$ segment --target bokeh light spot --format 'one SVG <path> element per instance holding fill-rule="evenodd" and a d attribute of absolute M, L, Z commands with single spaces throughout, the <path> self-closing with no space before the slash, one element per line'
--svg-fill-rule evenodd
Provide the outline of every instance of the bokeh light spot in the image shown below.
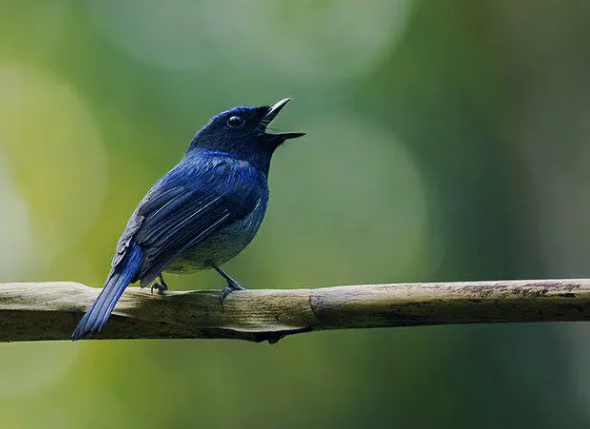
<path fill-rule="evenodd" d="M 0 144 L 10 166 L 10 175 L 20 194 L 24 199 L 29 210 L 34 237 L 45 260 L 49 260 L 77 240 L 95 219 L 102 200 L 106 179 L 106 156 L 100 141 L 96 124 L 80 96 L 68 85 L 39 70 L 16 64 L 0 65 Z"/>
<path fill-rule="evenodd" d="M 128 55 L 159 69 L 169 70 L 225 68 L 258 74 L 272 72 L 298 80 L 306 81 L 312 77 L 330 80 L 354 76 L 369 68 L 384 56 L 390 54 L 392 47 L 399 41 L 410 15 L 411 1 L 368 0 L 363 2 L 343 2 L 332 0 L 320 2 L 286 2 L 278 0 L 263 0 L 252 2 L 237 0 L 214 2 L 183 0 L 172 2 L 162 2 L 154 0 L 135 0 L 122 2 L 114 0 L 88 0 L 88 10 L 92 19 L 103 34 Z"/>
<path fill-rule="evenodd" d="M 0 277 L 5 281 L 17 276 L 20 271 L 26 269 L 32 270 L 37 264 L 36 246 L 34 246 L 32 232 L 30 225 L 30 215 L 26 203 L 15 187 L 11 179 L 9 165 L 1 150 L 2 146 L 0 141 L 0 238 Z"/>
<path fill-rule="evenodd" d="M 282 277 L 302 279 L 302 271 L 314 285 L 394 280 L 402 275 L 409 276 L 419 266 L 422 273 L 428 271 L 428 263 L 420 258 L 427 239 L 427 213 L 426 190 L 418 167 L 402 143 L 393 133 L 345 112 L 333 112 L 336 116 L 322 118 L 321 122 L 309 124 L 307 140 L 290 142 L 276 154 L 271 176 L 272 194 L 267 225 L 263 229 L 264 239 L 273 243 L 259 245 L 274 249 L 273 253 L 278 255 L 276 262 L 284 271 Z"/>
<path fill-rule="evenodd" d="M 64 374 L 77 358 L 80 348 L 68 343 L 60 342 L 44 342 L 40 343 L 28 343 L 0 344 L 0 397 L 18 397 L 32 392 L 55 381 L 63 379 Z"/>

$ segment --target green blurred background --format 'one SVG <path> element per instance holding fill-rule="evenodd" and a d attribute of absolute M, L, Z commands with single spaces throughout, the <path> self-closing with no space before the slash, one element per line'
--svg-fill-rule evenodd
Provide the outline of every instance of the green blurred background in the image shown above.
<path fill-rule="evenodd" d="M 271 171 L 271 199 L 266 221 L 253 244 L 226 267 L 245 285 L 259 288 L 291 288 L 363 283 L 590 276 L 590 144 L 590 3 L 586 1 L 454 1 L 328 0 L 316 1 L 0 0 L 0 281 L 72 280 L 101 287 L 117 240 L 131 212 L 152 183 L 181 158 L 192 136 L 214 113 L 232 106 L 269 104 L 287 96 L 295 99 L 275 126 L 283 130 L 308 132 L 307 138 L 288 143 L 276 154 Z M 0 428 L 384 428 L 586 428 L 590 426 L 590 329 L 584 324 L 541 324 L 535 325 L 437 327 L 315 333 L 288 338 L 275 346 L 226 341 L 153 341 L 14 344 L 0 344 Z M 224 282 L 212 273 L 168 279 L 174 289 L 221 288 Z"/>

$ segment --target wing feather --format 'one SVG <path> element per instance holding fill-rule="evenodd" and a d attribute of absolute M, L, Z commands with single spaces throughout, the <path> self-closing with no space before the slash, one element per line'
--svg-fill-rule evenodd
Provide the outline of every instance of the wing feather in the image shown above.
<path fill-rule="evenodd" d="M 144 250 L 144 262 L 135 280 L 141 279 L 143 284 L 148 284 L 155 279 L 176 256 L 226 225 L 248 215 L 252 208 L 248 198 L 246 194 L 239 194 L 232 197 L 198 189 L 189 189 L 185 188 L 181 191 L 164 192 L 152 201 L 150 206 L 140 205 L 136 217 L 140 220 L 130 223 L 134 228 L 129 239 L 133 239 Z"/>

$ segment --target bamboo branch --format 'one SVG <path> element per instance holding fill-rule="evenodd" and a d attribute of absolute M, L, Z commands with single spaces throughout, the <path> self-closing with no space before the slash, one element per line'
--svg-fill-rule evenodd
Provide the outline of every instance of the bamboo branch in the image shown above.
<path fill-rule="evenodd" d="M 346 286 L 313 289 L 236 291 L 229 296 L 222 307 L 219 301 L 219 291 L 202 290 L 198 291 L 168 292 L 164 295 L 151 295 L 148 291 L 130 287 L 120 300 L 105 330 L 88 338 L 104 339 L 223 338 L 275 342 L 287 335 L 320 330 L 474 323 L 562 321 L 590 321 L 590 279 L 567 280 L 539 280 Z M 69 282 L 49 283 L 18 283 L 0 284 L 0 342 L 52 340 L 67 340 L 82 314 L 97 296 L 99 289 Z"/>

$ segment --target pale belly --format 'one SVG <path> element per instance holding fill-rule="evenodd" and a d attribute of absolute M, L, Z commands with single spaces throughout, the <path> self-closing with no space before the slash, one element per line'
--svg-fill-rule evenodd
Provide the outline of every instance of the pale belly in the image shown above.
<path fill-rule="evenodd" d="M 164 271 L 176 274 L 189 274 L 199 270 L 210 269 L 212 263 L 219 266 L 230 260 L 243 250 L 252 240 L 256 234 L 264 217 L 266 207 L 261 201 L 249 216 L 242 220 L 237 221 L 207 238 L 181 254 L 172 261 Z"/>

